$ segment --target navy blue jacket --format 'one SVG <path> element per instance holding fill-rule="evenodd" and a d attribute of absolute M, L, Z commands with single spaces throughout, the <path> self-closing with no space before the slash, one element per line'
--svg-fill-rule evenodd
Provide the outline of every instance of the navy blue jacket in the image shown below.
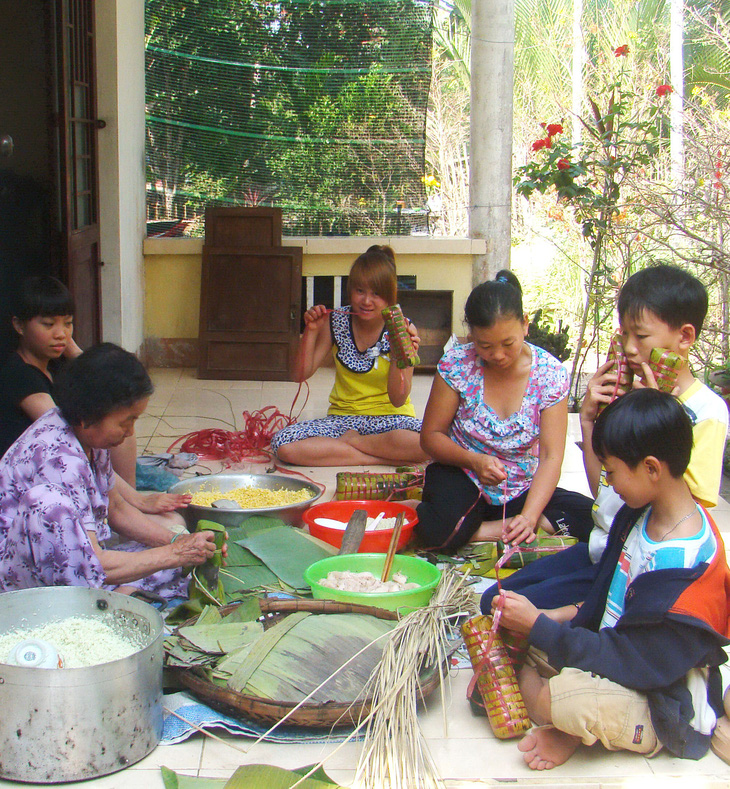
<path fill-rule="evenodd" d="M 655 730 L 662 744 L 677 756 L 699 759 L 708 751 L 710 737 L 692 729 L 689 722 L 693 715 L 691 698 L 684 679 L 689 670 L 696 667 L 710 667 L 709 700 L 718 715 L 722 715 L 722 697 L 718 666 L 728 658 L 722 648 L 728 644 L 728 600 L 730 593 L 730 578 L 722 539 L 712 519 L 708 517 L 719 547 L 711 563 L 703 563 L 692 569 L 666 569 L 643 573 L 632 582 L 626 592 L 624 613 L 613 628 L 599 629 L 609 588 L 623 545 L 640 512 L 624 506 L 615 517 L 607 545 L 598 567 L 596 580 L 578 613 L 570 623 L 558 624 L 541 614 L 530 633 L 530 642 L 547 653 L 551 665 L 557 669 L 573 667 L 602 676 L 623 686 L 646 693 Z"/>

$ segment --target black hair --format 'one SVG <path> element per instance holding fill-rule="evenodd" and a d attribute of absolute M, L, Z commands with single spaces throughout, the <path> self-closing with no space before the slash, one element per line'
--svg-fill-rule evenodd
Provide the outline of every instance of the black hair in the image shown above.
<path fill-rule="evenodd" d="M 644 269 L 632 275 L 621 288 L 618 298 L 618 313 L 621 320 L 627 317 L 632 320 L 639 320 L 644 310 L 648 310 L 673 329 L 678 329 L 683 325 L 688 323 L 694 326 L 696 335 L 699 337 L 708 308 L 708 296 L 704 285 L 694 276 L 676 266 L 661 264 Z"/>
<path fill-rule="evenodd" d="M 95 424 L 117 409 L 129 407 L 153 393 L 154 389 L 152 382 L 144 367 L 135 355 L 112 343 L 103 343 L 92 347 L 70 362 L 55 381 L 54 398 L 67 422 L 73 426 Z"/>
<path fill-rule="evenodd" d="M 513 273 L 507 270 L 501 270 L 493 280 L 482 283 L 474 288 L 468 297 L 465 307 L 465 320 L 469 327 L 490 328 L 498 319 L 503 318 L 513 317 L 520 321 L 524 319 L 524 312 L 522 304 L 522 290 L 518 279 Z"/>
<path fill-rule="evenodd" d="M 634 470 L 645 457 L 652 456 L 666 463 L 672 476 L 676 478 L 681 477 L 688 467 L 693 445 L 692 423 L 685 409 L 673 395 L 655 389 L 645 388 L 631 391 L 608 405 L 595 422 L 592 437 L 592 446 L 595 453 L 600 459 L 610 456 L 617 458 Z"/>
<path fill-rule="evenodd" d="M 74 298 L 64 284 L 54 277 L 45 275 L 26 278 L 20 285 L 13 314 L 19 321 L 27 321 L 37 317 L 73 316 L 75 312 Z"/>

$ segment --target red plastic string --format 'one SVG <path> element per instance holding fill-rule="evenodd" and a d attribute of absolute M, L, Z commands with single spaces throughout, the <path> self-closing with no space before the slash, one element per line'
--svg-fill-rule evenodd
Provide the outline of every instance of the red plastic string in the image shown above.
<path fill-rule="evenodd" d="M 268 448 L 275 433 L 295 422 L 295 418 L 283 414 L 271 404 L 255 412 L 244 411 L 242 415 L 244 427 L 239 431 L 228 431 L 217 428 L 194 431 L 178 438 L 168 447 L 168 453 L 181 442 L 180 450 L 197 454 L 202 460 L 225 460 L 233 462 L 241 462 L 245 460 L 269 462 L 271 454 Z"/>

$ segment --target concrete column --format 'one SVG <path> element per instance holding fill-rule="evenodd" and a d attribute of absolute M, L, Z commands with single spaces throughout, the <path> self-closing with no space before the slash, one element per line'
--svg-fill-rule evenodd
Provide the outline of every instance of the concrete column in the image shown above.
<path fill-rule="evenodd" d="M 472 0 L 470 162 L 470 237 L 484 239 L 486 243 L 486 254 L 474 257 L 473 284 L 492 278 L 498 270 L 509 266 L 510 256 L 511 226 L 513 82 L 514 74 L 514 0 Z"/>
<path fill-rule="evenodd" d="M 144 57 L 144 0 L 96 0 L 96 12 L 98 117 L 106 122 L 106 128 L 99 131 L 100 241 L 102 267 L 102 328 L 104 340 L 115 342 L 134 352 L 140 351 L 143 340 L 144 277 L 142 245 L 145 234 L 145 80 Z"/>

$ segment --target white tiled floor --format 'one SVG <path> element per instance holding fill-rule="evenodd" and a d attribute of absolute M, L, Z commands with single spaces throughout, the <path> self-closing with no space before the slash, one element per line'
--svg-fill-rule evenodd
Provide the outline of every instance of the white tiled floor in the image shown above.
<path fill-rule="evenodd" d="M 662 753 L 651 760 L 625 752 L 613 753 L 598 747 L 580 749 L 568 763 L 548 773 L 531 773 L 522 762 L 514 741 L 500 741 L 493 737 L 485 718 L 473 717 L 465 698 L 470 671 L 455 672 L 445 687 L 447 732 L 443 729 L 444 707 L 437 691 L 420 717 L 423 735 L 448 788 L 513 784 L 524 787 L 624 787 L 628 789 L 671 789 L 688 786 L 698 789 L 712 789 L 730 786 L 730 768 L 711 753 L 697 763 L 676 759 Z M 146 414 L 139 420 L 137 432 L 140 453 L 164 452 L 174 440 L 185 433 L 204 427 L 241 427 L 241 412 L 272 404 L 287 413 L 298 387 L 283 382 L 221 381 L 199 381 L 192 370 L 166 369 L 153 371 L 156 389 Z M 309 744 L 293 745 L 262 743 L 251 748 L 252 741 L 226 736 L 222 742 L 197 735 L 175 746 L 160 746 L 141 762 L 116 775 L 72 785 L 92 789 L 162 789 L 161 764 L 195 777 L 228 778 L 239 764 L 258 762 L 293 768 L 313 763 L 333 754 L 324 764 L 332 778 L 350 786 L 361 746 L 352 742 L 341 748 Z M 587 493 L 580 452 L 573 442 L 580 436 L 576 417 L 572 417 L 560 485 Z M 311 392 L 304 418 L 323 414 L 332 376 L 331 371 L 319 371 L 310 383 Z M 422 413 L 430 387 L 430 376 L 415 376 L 412 396 L 418 413 Z M 337 469 L 331 468 L 303 469 L 304 473 L 329 486 L 325 498 L 330 497 Z M 721 531 L 730 533 L 730 505 L 724 501 L 713 511 Z M 0 789 L 25 785 L 0 780 Z M 419 789 L 415 784 L 402 789 Z M 205 464 L 217 470 L 217 464 Z"/>

